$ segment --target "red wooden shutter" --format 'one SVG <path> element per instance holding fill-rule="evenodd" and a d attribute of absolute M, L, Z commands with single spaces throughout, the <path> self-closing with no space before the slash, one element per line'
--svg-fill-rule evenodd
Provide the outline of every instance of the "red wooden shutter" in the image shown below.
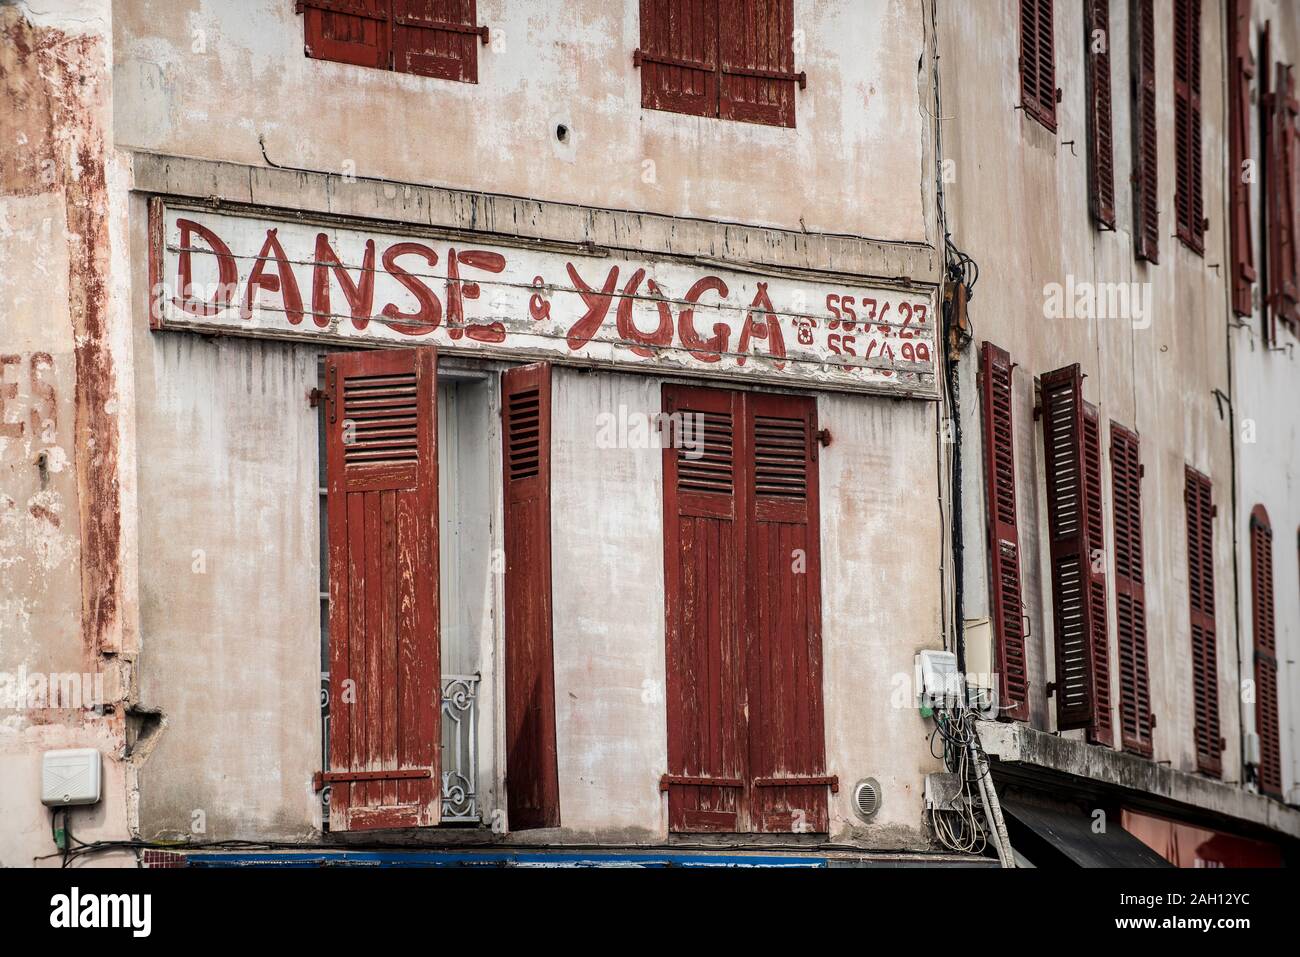
<path fill-rule="evenodd" d="M 1176 194 L 1175 201 L 1177 235 L 1182 242 L 1198 254 L 1204 252 L 1204 226 L 1202 184 L 1202 129 L 1200 80 L 1201 10 L 1200 0 L 1174 0 L 1174 56 Z"/>
<path fill-rule="evenodd" d="M 330 768 L 324 779 L 331 784 L 330 828 L 340 830 L 425 826 L 438 823 L 440 814 L 440 673 L 438 563 L 438 481 L 436 453 L 436 354 L 433 348 L 335 354 L 327 359 L 327 499 L 330 582 L 330 659 L 331 703 Z"/>
<path fill-rule="evenodd" d="M 1278 63 L 1275 67 L 1273 91 L 1265 96 L 1269 130 L 1267 138 L 1268 160 L 1265 172 L 1265 194 L 1268 198 L 1268 251 L 1269 311 L 1274 320 L 1279 318 L 1290 325 L 1300 321 L 1300 289 L 1297 285 L 1299 247 L 1296 240 L 1295 195 L 1294 189 L 1297 157 L 1296 140 L 1296 124 L 1300 106 L 1294 95 L 1294 82 L 1291 67 Z"/>
<path fill-rule="evenodd" d="M 502 374 L 502 387 L 505 578 L 504 582 L 507 775 L 506 784 L 510 828 L 514 830 L 560 826 L 553 661 L 552 618 L 550 459 L 551 366 L 547 362 L 510 369 Z"/>
<path fill-rule="evenodd" d="M 395 71 L 472 83 L 478 82 L 477 49 L 480 41 L 485 44 L 489 41 L 489 28 L 477 26 L 476 0 L 393 0 L 393 33 L 394 67 Z"/>
<path fill-rule="evenodd" d="M 634 57 L 634 63 L 641 68 L 642 107 L 701 116 L 718 116 L 718 0 L 640 0 L 640 46 Z"/>
<path fill-rule="evenodd" d="M 390 0 L 299 0 L 295 9 L 304 14 L 305 53 L 309 57 L 382 69 L 388 69 L 391 37 L 390 16 Z"/>
<path fill-rule="evenodd" d="M 1152 753 L 1152 732 L 1154 725 L 1150 704 L 1145 608 L 1144 563 L 1140 494 L 1142 473 L 1138 435 L 1111 422 L 1111 452 L 1118 646 L 1119 654 L 1121 744 L 1125 749 L 1149 757 Z"/>
<path fill-rule="evenodd" d="M 1229 140 L 1230 154 L 1229 187 L 1231 218 L 1231 241 L 1233 260 L 1232 285 L 1232 306 L 1235 314 L 1243 317 L 1252 315 L 1252 287 L 1257 277 L 1254 265 L 1250 205 L 1250 191 L 1245 166 L 1251 159 L 1250 132 L 1251 119 L 1250 84 L 1254 74 L 1254 62 L 1250 52 L 1251 14 L 1252 0 L 1232 0 L 1228 16 L 1229 58 Z"/>
<path fill-rule="evenodd" d="M 1263 793 L 1281 799 L 1282 790 L 1275 620 L 1274 613 L 1274 590 L 1271 524 L 1263 505 L 1253 508 L 1250 524 L 1252 611 L 1254 641 L 1254 662 L 1256 725 L 1260 750 L 1258 777 L 1259 788 Z"/>
<path fill-rule="evenodd" d="M 753 393 L 745 395 L 746 444 L 752 455 L 752 468 L 746 470 L 748 526 L 746 575 L 748 710 L 751 828 L 761 832 L 829 832 L 822 689 L 818 476 L 815 399 Z"/>
<path fill-rule="evenodd" d="M 1013 366 L 1008 353 L 989 342 L 984 342 L 981 355 L 981 388 L 984 422 L 985 473 L 987 495 L 992 623 L 997 642 L 1000 716 L 1026 721 L 1029 716 L 1027 675 L 1018 538 L 1012 375 Z"/>
<path fill-rule="evenodd" d="M 794 72 L 793 29 L 793 0 L 719 0 L 719 43 L 721 62 L 719 115 L 723 118 L 786 127 L 795 127 L 795 84 L 806 85 L 805 76 Z"/>
<path fill-rule="evenodd" d="M 1087 0 L 1084 8 L 1088 137 L 1088 174 L 1090 213 L 1099 225 L 1112 230 L 1116 227 L 1112 122 L 1111 80 L 1110 71 L 1109 0 Z M 1098 34 L 1101 41 L 1099 50 L 1095 38 Z"/>
<path fill-rule="evenodd" d="M 744 823 L 742 808 L 748 771 L 742 593 L 744 549 L 744 483 L 738 465 L 748 459 L 740 394 L 713 390 L 665 386 L 663 402 L 677 437 L 664 448 L 666 630 L 668 745 L 668 771 L 660 784 L 668 793 L 669 827 L 673 832 L 740 831 Z"/>
<path fill-rule="evenodd" d="M 1088 541 L 1088 503 L 1084 488 L 1085 476 L 1082 377 L 1078 364 L 1043 374 L 1040 385 L 1048 504 L 1056 673 L 1052 689 L 1056 702 L 1058 730 L 1087 727 L 1095 716 L 1095 697 L 1093 689 L 1093 618 L 1091 556 Z"/>
<path fill-rule="evenodd" d="M 1187 531 L 1195 743 L 1198 771 L 1220 777 L 1222 745 L 1219 708 L 1214 582 L 1212 485 L 1209 478 L 1190 468 L 1186 468 L 1185 498 Z"/>
<path fill-rule="evenodd" d="M 1054 0 L 1020 0 L 1020 38 L 1021 46 L 1019 63 L 1021 104 L 1027 113 L 1054 132 L 1056 127 L 1057 88 L 1055 78 L 1054 49 Z"/>
<path fill-rule="evenodd" d="M 1108 615 L 1105 569 L 1105 547 L 1099 414 L 1095 406 L 1084 402 L 1084 492 L 1087 509 L 1088 539 L 1091 585 L 1089 595 L 1091 610 L 1094 715 L 1088 730 L 1088 738 L 1091 742 L 1111 747 L 1114 743 L 1111 707 L 1111 678 L 1109 670 L 1109 648 Z"/>
<path fill-rule="evenodd" d="M 1134 238 L 1136 256 L 1153 264 L 1159 261 L 1157 118 L 1156 114 L 1154 21 L 1153 0 L 1131 0 L 1131 57 L 1133 81 L 1132 125 L 1133 137 Z"/>

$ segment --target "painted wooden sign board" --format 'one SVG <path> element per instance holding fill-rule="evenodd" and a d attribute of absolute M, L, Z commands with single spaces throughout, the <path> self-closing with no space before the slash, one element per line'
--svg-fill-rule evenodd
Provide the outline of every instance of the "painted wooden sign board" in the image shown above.
<path fill-rule="evenodd" d="M 476 354 L 738 380 L 762 380 L 796 386 L 935 397 L 936 314 L 932 287 L 874 286 L 818 278 L 804 279 L 667 259 L 595 255 L 578 247 L 495 244 L 478 237 L 441 238 L 415 228 L 312 222 L 283 213 L 186 207 L 153 199 L 151 210 L 153 327 L 375 346 L 434 344 L 445 354 Z"/>

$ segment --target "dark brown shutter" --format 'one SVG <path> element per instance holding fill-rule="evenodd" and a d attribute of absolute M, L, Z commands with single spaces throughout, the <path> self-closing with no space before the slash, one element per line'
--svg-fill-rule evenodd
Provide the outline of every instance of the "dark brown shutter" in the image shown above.
<path fill-rule="evenodd" d="M 309 57 L 382 69 L 388 69 L 391 37 L 390 18 L 390 0 L 299 0 L 295 9 L 304 15 L 305 54 Z"/>
<path fill-rule="evenodd" d="M 1233 263 L 1232 282 L 1232 306 L 1235 314 L 1243 317 L 1252 315 L 1252 287 L 1257 277 L 1254 264 L 1249 185 L 1246 178 L 1246 165 L 1252 158 L 1250 139 L 1251 115 L 1251 81 L 1254 76 L 1254 63 L 1250 49 L 1252 0 L 1231 0 L 1228 18 L 1229 126 L 1230 168 L 1228 172 Z"/>
<path fill-rule="evenodd" d="M 701 116 L 718 116 L 718 0 L 640 0 L 640 46 L 633 61 L 641 68 L 642 108 L 663 110 Z"/>
<path fill-rule="evenodd" d="M 1138 435 L 1113 422 L 1111 428 L 1112 497 L 1115 547 L 1115 577 L 1119 666 L 1121 743 L 1124 749 L 1149 757 L 1152 753 L 1152 732 L 1154 725 L 1150 702 L 1145 604 L 1144 559 L 1141 508 L 1141 488 L 1142 470 Z"/>
<path fill-rule="evenodd" d="M 331 720 L 329 770 L 331 831 L 437 825 L 440 814 L 440 669 L 438 568 L 438 481 L 436 447 L 436 352 L 431 348 L 333 354 L 326 361 Z"/>
<path fill-rule="evenodd" d="M 1054 58 L 1054 0 L 1020 0 L 1020 58 L 1019 62 L 1021 105 L 1027 113 L 1052 131 L 1056 131 L 1056 115 L 1057 93 Z"/>
<path fill-rule="evenodd" d="M 815 399 L 749 392 L 745 397 L 746 444 L 754 462 L 745 475 L 749 491 L 744 500 L 749 517 L 746 553 L 747 677 L 751 830 L 762 832 L 829 832 L 822 689 L 818 467 Z"/>
<path fill-rule="evenodd" d="M 560 826 L 552 625 L 550 449 L 551 368 L 548 362 L 509 369 L 502 374 L 501 392 L 502 402 L 505 573 L 504 577 L 507 791 L 510 830 Z"/>
<path fill-rule="evenodd" d="M 748 734 L 746 725 L 743 584 L 745 488 L 740 464 L 748 459 L 741 399 L 738 393 L 670 386 L 664 388 L 664 409 L 676 431 L 688 420 L 692 444 L 669 437 L 664 450 L 666 627 L 668 746 L 668 772 L 661 785 L 668 793 L 669 827 L 673 832 L 740 831 L 744 823 L 742 808 L 748 774 Z"/>
<path fill-rule="evenodd" d="M 1179 239 L 1198 254 L 1204 252 L 1204 225 L 1202 183 L 1202 128 L 1200 80 L 1201 14 L 1200 0 L 1174 0 L 1174 41 L 1175 149 L 1176 189 L 1175 193 L 1176 229 Z"/>
<path fill-rule="evenodd" d="M 984 342 L 981 355 L 981 388 L 984 422 L 985 473 L 987 496 L 990 567 L 991 615 L 997 646 L 1000 715 L 1010 719 L 1027 720 L 1029 716 L 1028 690 L 1018 535 L 1012 376 L 1013 367 L 1008 353 L 989 342 Z"/>
<path fill-rule="evenodd" d="M 1300 322 L 1300 290 L 1297 286 L 1299 248 L 1296 241 L 1296 226 L 1294 185 L 1297 159 L 1296 124 L 1300 105 L 1295 98 L 1292 68 L 1280 63 L 1275 65 L 1273 89 L 1264 95 L 1268 125 L 1264 194 L 1269 204 L 1267 229 L 1268 253 L 1269 313 L 1274 322 L 1279 318 L 1288 324 Z"/>
<path fill-rule="evenodd" d="M 1222 746 L 1220 723 L 1214 581 L 1212 485 L 1209 478 L 1187 467 L 1185 488 L 1194 716 L 1194 736 L 1198 771 L 1220 777 Z"/>
<path fill-rule="evenodd" d="M 1084 9 L 1085 33 L 1085 62 L 1088 132 L 1088 176 L 1090 213 L 1099 225 L 1113 230 L 1116 225 L 1112 120 L 1109 0 L 1086 0 Z"/>
<path fill-rule="evenodd" d="M 723 118 L 786 127 L 795 127 L 795 83 L 803 85 L 806 81 L 803 75 L 794 73 L 793 31 L 793 0 L 719 0 L 719 45 L 721 60 L 719 115 Z"/>
<path fill-rule="evenodd" d="M 1106 578 L 1100 430 L 1099 414 L 1095 406 L 1084 402 L 1084 491 L 1087 510 L 1091 611 L 1094 714 L 1088 730 L 1088 741 L 1110 747 L 1114 744 L 1111 702 L 1111 686 Z"/>
<path fill-rule="evenodd" d="M 472 83 L 478 81 L 477 56 L 479 43 L 487 44 L 489 38 L 488 28 L 477 25 L 476 0 L 393 0 L 393 67 L 396 71 Z"/>
<path fill-rule="evenodd" d="M 1159 210 L 1154 21 L 1153 0 L 1132 0 L 1130 43 L 1133 99 L 1132 108 L 1134 215 L 1134 241 L 1136 256 L 1153 264 L 1159 261 Z"/>
<path fill-rule="evenodd" d="M 1095 699 L 1093 688 L 1093 618 L 1091 556 L 1088 540 L 1088 505 L 1084 487 L 1085 480 L 1082 375 L 1077 364 L 1044 374 L 1040 382 L 1040 405 L 1043 428 L 1049 527 L 1056 676 L 1051 688 L 1056 700 L 1058 730 L 1087 727 L 1094 719 Z"/>
<path fill-rule="evenodd" d="M 1263 505 L 1256 505 L 1252 512 L 1250 524 L 1252 613 L 1254 642 L 1255 721 L 1260 751 L 1258 783 L 1262 793 L 1281 799 L 1282 791 L 1278 690 L 1271 524 Z"/>

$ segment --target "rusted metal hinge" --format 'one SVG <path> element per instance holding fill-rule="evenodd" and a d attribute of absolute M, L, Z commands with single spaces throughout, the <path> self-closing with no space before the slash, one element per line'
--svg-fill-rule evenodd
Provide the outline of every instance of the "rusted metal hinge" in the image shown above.
<path fill-rule="evenodd" d="M 427 779 L 432 777 L 432 770 L 428 768 L 417 769 L 346 772 L 316 772 L 313 776 L 313 789 L 320 792 L 326 784 L 348 782 L 419 779 Z"/>
<path fill-rule="evenodd" d="M 660 791 L 667 791 L 671 785 L 707 786 L 739 789 L 744 787 L 743 780 L 736 778 L 728 778 L 696 776 L 672 775 L 666 774 L 661 776 L 660 785 Z"/>
<path fill-rule="evenodd" d="M 752 782 L 755 787 L 783 787 L 806 786 L 829 786 L 833 794 L 839 792 L 838 776 L 832 775 L 830 776 L 800 776 L 757 778 Z"/>

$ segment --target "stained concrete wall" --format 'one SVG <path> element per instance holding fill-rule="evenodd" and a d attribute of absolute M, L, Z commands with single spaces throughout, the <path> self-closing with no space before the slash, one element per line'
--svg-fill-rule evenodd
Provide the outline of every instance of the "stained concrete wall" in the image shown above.
<path fill-rule="evenodd" d="M 981 424 L 974 372 L 980 343 L 987 339 L 1009 350 L 1014 363 L 1014 404 L 1021 569 L 1029 634 L 1028 649 L 1032 726 L 1053 730 L 1056 710 L 1043 689 L 1055 676 L 1042 429 L 1033 416 L 1036 376 L 1076 362 L 1082 365 L 1084 398 L 1100 407 L 1113 704 L 1118 705 L 1109 433 L 1112 421 L 1139 433 L 1145 475 L 1141 488 L 1151 700 L 1156 719 L 1154 760 L 1195 772 L 1184 478 L 1188 464 L 1210 476 L 1219 510 L 1213 528 L 1219 644 L 1218 691 L 1221 707 L 1225 779 L 1241 780 L 1233 606 L 1232 455 L 1228 406 L 1215 398 L 1228 393 L 1225 218 L 1221 209 L 1225 168 L 1223 27 L 1216 4 L 1203 4 L 1202 34 L 1204 197 L 1209 226 L 1201 256 L 1174 239 L 1174 130 L 1172 17 L 1156 17 L 1156 43 L 1160 264 L 1151 266 L 1134 259 L 1128 2 L 1110 3 L 1110 40 L 1117 231 L 1099 231 L 1089 220 L 1087 190 L 1084 24 L 1080 4 L 1055 4 L 1056 81 L 1063 93 L 1054 134 L 1021 111 L 1018 81 L 1019 38 L 1014 0 L 941 4 L 939 29 L 942 63 L 943 156 L 954 160 L 945 199 L 954 242 L 977 260 L 981 271 L 970 309 L 976 339 L 963 358 L 965 465 L 966 617 L 989 614 Z M 1050 318 L 1046 309 L 1048 284 L 1143 283 L 1148 307 L 1142 316 Z"/>

